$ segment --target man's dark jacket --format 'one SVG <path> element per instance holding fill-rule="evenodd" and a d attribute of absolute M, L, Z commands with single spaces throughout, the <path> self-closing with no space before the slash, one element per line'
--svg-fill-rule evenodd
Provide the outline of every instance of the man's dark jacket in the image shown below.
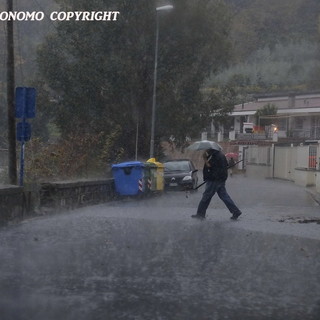
<path fill-rule="evenodd" d="M 213 181 L 219 181 L 223 182 L 227 180 L 228 174 L 228 163 L 226 158 L 224 154 L 220 151 L 214 150 L 215 149 L 210 149 L 206 151 L 207 155 L 207 158 L 210 165 L 210 167 L 208 167 L 205 163 L 203 170 L 203 177 L 204 181 L 210 180 Z"/>

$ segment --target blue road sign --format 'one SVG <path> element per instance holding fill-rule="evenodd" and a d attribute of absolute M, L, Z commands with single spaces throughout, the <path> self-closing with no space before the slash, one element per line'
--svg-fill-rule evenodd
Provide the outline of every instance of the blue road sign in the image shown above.
<path fill-rule="evenodd" d="M 23 87 L 17 87 L 16 89 L 15 104 L 16 118 L 34 118 L 35 116 L 35 108 L 36 96 L 36 92 L 35 88 Z"/>
<path fill-rule="evenodd" d="M 29 141 L 31 137 L 31 125 L 27 122 L 20 122 L 18 123 L 17 124 L 17 130 L 16 134 L 17 136 L 17 140 L 21 142 Z"/>

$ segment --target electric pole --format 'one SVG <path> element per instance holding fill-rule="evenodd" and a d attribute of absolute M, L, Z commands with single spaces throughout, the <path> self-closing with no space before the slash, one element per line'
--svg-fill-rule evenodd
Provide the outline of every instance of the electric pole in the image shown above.
<path fill-rule="evenodd" d="M 16 150 L 16 136 L 15 113 L 15 107 L 14 103 L 15 91 L 15 79 L 14 56 L 14 44 L 13 25 L 13 21 L 8 19 L 7 24 L 7 102 L 8 124 L 8 168 L 9 180 L 10 184 L 17 185 L 17 168 L 16 161 L 17 163 Z M 12 0 L 7 0 L 7 11 L 12 13 L 13 9 L 13 4 Z"/>

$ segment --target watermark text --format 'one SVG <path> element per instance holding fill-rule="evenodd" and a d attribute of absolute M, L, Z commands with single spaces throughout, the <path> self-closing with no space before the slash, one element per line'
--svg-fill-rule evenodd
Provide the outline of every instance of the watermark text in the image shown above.
<path fill-rule="evenodd" d="M 47 16 L 53 21 L 72 21 L 70 20 L 79 21 L 116 21 L 121 13 L 118 11 L 53 11 L 48 15 L 41 11 L 31 11 L 33 12 L 25 11 L 0 11 L 0 21 L 42 21 Z"/>

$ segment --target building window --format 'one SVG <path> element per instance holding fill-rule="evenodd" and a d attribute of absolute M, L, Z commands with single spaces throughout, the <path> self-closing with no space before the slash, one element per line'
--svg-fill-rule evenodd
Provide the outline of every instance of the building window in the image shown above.
<path fill-rule="evenodd" d="M 278 122 L 278 130 L 285 131 L 287 130 L 287 119 L 279 119 Z"/>
<path fill-rule="evenodd" d="M 298 117 L 296 118 L 295 119 L 295 129 L 302 130 L 303 128 L 303 118 Z"/>

